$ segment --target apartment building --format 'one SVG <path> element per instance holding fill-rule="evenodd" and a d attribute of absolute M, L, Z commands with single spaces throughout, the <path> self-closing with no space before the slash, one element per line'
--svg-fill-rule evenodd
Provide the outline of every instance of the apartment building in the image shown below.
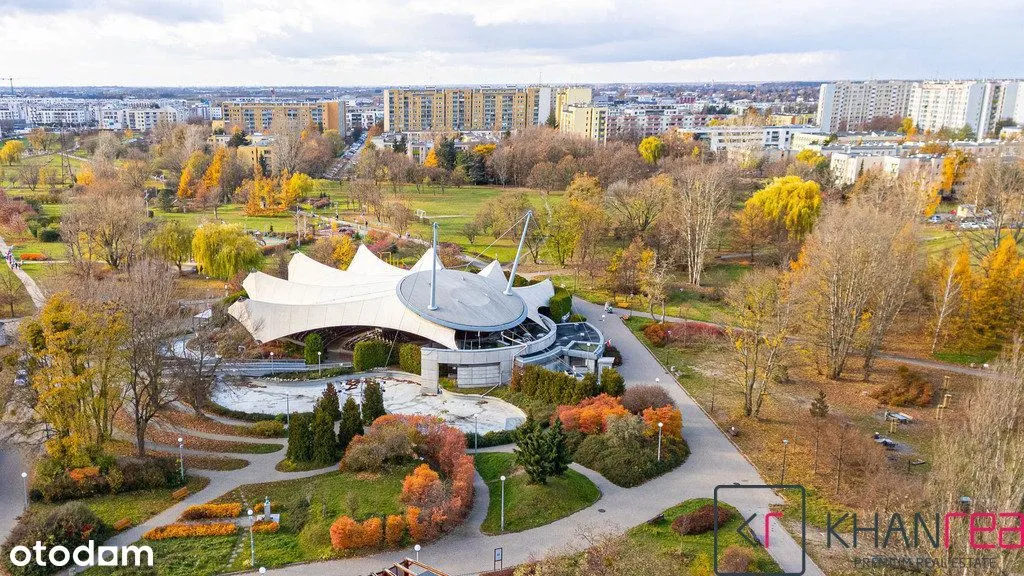
<path fill-rule="evenodd" d="M 222 103 L 221 108 L 225 124 L 238 126 L 249 133 L 263 133 L 269 131 L 275 122 L 296 122 L 302 126 L 312 123 L 326 130 L 337 130 L 342 133 L 346 132 L 345 119 L 345 104 L 339 101 L 291 101 L 267 99 L 241 99 Z"/>
<path fill-rule="evenodd" d="M 482 87 L 478 88 L 414 89 L 389 89 L 383 91 L 385 132 L 440 132 L 489 131 L 493 132 L 516 131 L 531 126 L 543 124 L 547 119 L 553 105 L 551 87 Z"/>
<path fill-rule="evenodd" d="M 872 81 L 856 82 L 844 81 L 840 82 L 822 84 L 820 88 L 816 121 L 822 132 L 829 133 L 856 129 L 861 125 L 877 117 L 906 116 L 914 83 L 906 81 Z"/>
<path fill-rule="evenodd" d="M 706 141 L 712 151 L 744 150 L 755 149 L 773 149 L 786 150 L 791 148 L 793 138 L 796 134 L 817 132 L 818 128 L 810 125 L 786 125 L 784 126 L 718 126 L 701 128 L 691 131 L 696 139 Z"/>
<path fill-rule="evenodd" d="M 556 121 L 558 120 L 561 113 L 564 108 L 571 105 L 587 105 L 593 103 L 593 92 L 592 88 L 586 87 L 566 87 L 560 89 L 556 92 L 553 110 L 556 115 Z"/>
<path fill-rule="evenodd" d="M 577 135 L 603 143 L 607 141 L 608 133 L 608 120 L 609 110 L 605 107 L 586 104 L 574 104 L 563 107 L 560 114 L 558 125 L 561 132 Z"/>
<path fill-rule="evenodd" d="M 944 128 L 958 129 L 968 125 L 980 139 L 995 129 L 996 122 L 1006 119 L 1013 119 L 1017 110 L 1018 94 L 1021 82 L 1016 81 L 928 81 L 915 84 L 910 100 L 909 115 L 920 130 L 935 131 Z"/>
<path fill-rule="evenodd" d="M 384 112 L 383 108 L 371 107 L 356 107 L 346 106 L 346 125 L 348 129 L 360 128 L 364 130 L 368 130 L 374 125 L 384 120 Z"/>

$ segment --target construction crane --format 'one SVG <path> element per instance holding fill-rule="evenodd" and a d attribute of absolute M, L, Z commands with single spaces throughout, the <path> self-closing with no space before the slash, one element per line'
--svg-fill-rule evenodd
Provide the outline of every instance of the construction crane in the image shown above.
<path fill-rule="evenodd" d="M 0 81 L 5 80 L 9 81 L 10 94 L 12 97 L 15 95 L 13 87 L 13 82 L 14 78 L 12 77 L 0 77 Z"/>

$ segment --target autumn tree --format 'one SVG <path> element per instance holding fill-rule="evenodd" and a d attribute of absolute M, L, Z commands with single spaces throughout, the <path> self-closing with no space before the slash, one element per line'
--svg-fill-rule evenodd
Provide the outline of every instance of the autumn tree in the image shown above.
<path fill-rule="evenodd" d="M 1004 236 L 1009 235 L 1019 244 L 1024 240 L 1024 182 L 1024 163 L 1018 159 L 1006 161 L 1002 158 L 991 158 L 980 161 L 970 171 L 962 198 L 966 202 L 974 205 L 979 212 L 987 210 L 992 220 L 992 226 L 986 229 L 973 230 L 969 232 L 976 255 L 980 256 L 998 248 Z"/>
<path fill-rule="evenodd" d="M 15 318 L 15 306 L 25 293 L 25 289 L 20 279 L 10 270 L 5 269 L 0 271 L 0 308 L 5 306 L 9 308 L 9 317 Z"/>
<path fill-rule="evenodd" d="M 757 417 L 781 359 L 786 339 L 788 335 L 789 309 L 783 288 L 783 277 L 776 271 L 756 270 L 748 273 L 726 291 L 726 300 L 737 313 L 735 325 L 728 328 L 727 332 L 734 344 L 734 360 L 742 371 L 744 396 L 744 415 Z"/>
<path fill-rule="evenodd" d="M 95 262 L 100 260 L 116 270 L 129 266 L 142 252 L 146 221 L 146 211 L 141 197 L 130 194 L 105 180 L 103 189 L 92 190 L 76 198 L 63 213 L 61 225 L 61 235 L 68 248 L 68 259 L 87 276 L 91 276 Z M 91 187 L 99 186 L 99 182 Z"/>
<path fill-rule="evenodd" d="M 0 163 L 11 165 L 19 163 L 24 152 L 24 144 L 19 140 L 7 140 L 0 149 Z"/>
<path fill-rule="evenodd" d="M 656 136 L 649 136 L 641 140 L 638 146 L 638 151 L 641 157 L 649 164 L 655 164 L 666 154 L 666 146 L 662 140 Z"/>
<path fill-rule="evenodd" d="M 163 260 L 175 266 L 181 275 L 184 262 L 188 262 L 192 255 L 192 242 L 195 230 L 177 221 L 170 221 L 164 223 L 157 228 L 149 238 L 149 246 L 152 253 Z"/>
<path fill-rule="evenodd" d="M 753 237 L 758 230 L 771 230 L 770 235 L 777 237 L 781 243 L 787 242 L 798 245 L 813 228 L 820 212 L 822 199 L 818 183 L 795 176 L 786 176 L 773 179 L 768 185 L 754 193 L 744 204 L 744 213 L 740 218 L 741 223 L 746 229 L 745 236 Z"/>
<path fill-rule="evenodd" d="M 681 262 L 685 263 L 689 281 L 696 286 L 700 285 L 706 259 L 711 243 L 716 236 L 732 198 L 732 173 L 728 166 L 720 163 L 710 164 L 684 164 L 676 167 L 672 172 L 674 185 L 671 200 L 666 210 L 668 217 L 661 220 L 659 228 L 669 237 L 662 239 L 665 244 L 678 250 L 664 250 L 670 254 L 679 253 Z"/>
<path fill-rule="evenodd" d="M 672 198 L 673 182 L 671 175 L 659 174 L 632 184 L 622 181 L 616 182 L 607 188 L 608 203 L 612 211 L 619 213 L 622 224 L 631 234 L 643 234 L 654 222 L 663 211 Z"/>
<path fill-rule="evenodd" d="M 579 215 L 573 202 L 569 201 L 560 203 L 554 207 L 546 206 L 546 217 L 544 250 L 550 259 L 557 262 L 559 266 L 564 266 L 572 257 L 580 237 L 581 230 Z"/>
<path fill-rule="evenodd" d="M 357 245 L 348 234 L 333 234 L 325 237 L 318 237 L 310 249 L 308 255 L 315 260 L 331 267 L 345 270 L 356 254 Z"/>
<path fill-rule="evenodd" d="M 256 241 L 237 224 L 207 222 L 200 225 L 195 231 L 192 241 L 192 254 L 199 271 L 208 276 L 227 280 L 242 271 L 258 269 L 263 259 L 262 251 Z"/>
<path fill-rule="evenodd" d="M 615 250 L 607 269 L 612 290 L 617 293 L 624 294 L 634 293 L 640 290 L 647 277 L 655 271 L 656 263 L 656 253 L 647 246 L 640 237 L 636 237 L 627 248 Z"/>

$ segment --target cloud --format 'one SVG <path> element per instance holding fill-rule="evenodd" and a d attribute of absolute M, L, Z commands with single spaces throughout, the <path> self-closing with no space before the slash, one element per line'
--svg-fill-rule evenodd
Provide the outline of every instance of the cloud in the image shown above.
<path fill-rule="evenodd" d="M 0 27 L 7 37 L 5 70 L 31 84 L 375 84 L 532 82 L 543 72 L 545 78 L 601 82 L 639 78 L 648 81 L 812 79 L 874 77 L 1003 76 L 1018 73 L 1024 44 L 1015 41 L 1024 22 L 1024 4 L 1013 0 L 992 0 L 983 7 L 952 0 L 873 0 L 825 5 L 789 0 L 768 4 L 758 0 L 722 0 L 715 3 L 674 0 L 387 0 L 216 0 L 0 0 Z"/>

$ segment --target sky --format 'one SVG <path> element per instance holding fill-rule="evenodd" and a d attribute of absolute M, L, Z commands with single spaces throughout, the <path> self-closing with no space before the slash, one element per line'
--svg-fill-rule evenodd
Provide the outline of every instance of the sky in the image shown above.
<path fill-rule="evenodd" d="M 378 86 L 382 85 L 757 81 L 895 78 L 971 78 L 1024 76 L 1024 1 L 1020 0 L 673 0 L 0 0 L 0 77 L 11 77 L 20 86 L 118 85 L 123 86 L 296 85 Z"/>

